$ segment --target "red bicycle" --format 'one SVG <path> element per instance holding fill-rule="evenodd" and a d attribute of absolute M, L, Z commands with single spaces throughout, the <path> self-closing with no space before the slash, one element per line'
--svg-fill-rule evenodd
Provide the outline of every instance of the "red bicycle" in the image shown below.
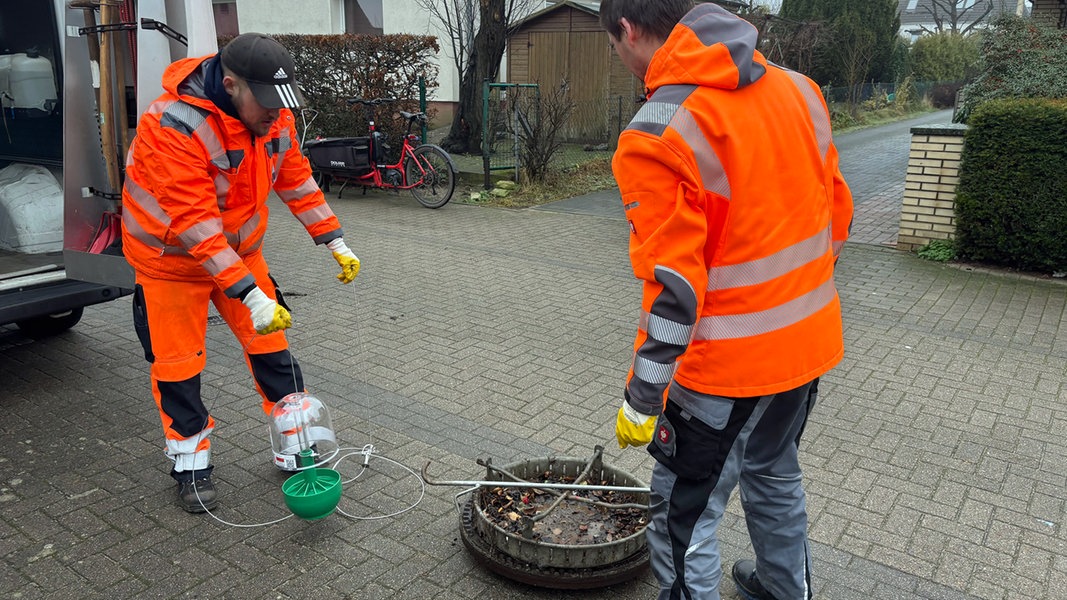
<path fill-rule="evenodd" d="M 373 120 L 368 120 L 368 136 L 323 138 L 305 141 L 304 148 L 312 167 L 316 181 L 324 192 L 328 192 L 333 181 L 341 184 L 338 195 L 350 184 L 371 188 L 409 190 L 420 204 L 428 208 L 439 208 L 448 203 L 454 193 L 457 169 L 451 157 L 441 148 L 432 144 L 422 144 L 420 135 L 411 132 L 414 125 L 426 123 L 426 113 L 399 111 L 400 115 L 409 122 L 396 163 L 386 163 L 385 155 L 387 147 Z M 392 98 L 370 99 L 351 98 L 346 100 L 349 105 L 360 104 L 368 107 L 395 102 Z"/>

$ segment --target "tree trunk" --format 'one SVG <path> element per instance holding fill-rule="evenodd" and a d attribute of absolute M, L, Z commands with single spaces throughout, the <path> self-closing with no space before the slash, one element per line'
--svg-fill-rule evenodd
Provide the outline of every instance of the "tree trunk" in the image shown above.
<path fill-rule="evenodd" d="M 441 145 L 447 151 L 453 153 L 481 153 L 483 85 L 485 80 L 496 82 L 507 39 L 507 16 L 505 10 L 505 0 L 480 0 L 480 27 L 474 39 L 472 56 L 462 76 L 460 87 L 459 102 L 449 133 Z"/>

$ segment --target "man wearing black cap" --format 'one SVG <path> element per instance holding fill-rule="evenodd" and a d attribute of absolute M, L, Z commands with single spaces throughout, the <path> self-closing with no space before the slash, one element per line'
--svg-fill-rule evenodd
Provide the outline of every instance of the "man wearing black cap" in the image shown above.
<path fill-rule="evenodd" d="M 267 197 L 272 189 L 307 230 L 315 243 L 327 246 L 343 271 L 336 277 L 347 285 L 359 274 L 360 262 L 343 240 L 340 224 L 313 180 L 309 164 L 300 151 L 292 110 L 303 105 L 291 56 L 281 44 L 264 34 L 248 33 L 236 37 L 216 55 L 178 60 L 163 75 L 164 93 L 142 114 L 127 158 L 123 202 L 123 250 L 135 272 L 134 325 L 151 369 L 152 391 L 164 426 L 166 455 L 173 461 L 172 476 L 178 483 L 178 503 L 188 512 L 202 512 L 215 506 L 218 494 L 213 484 L 210 435 L 215 423 L 200 397 L 200 374 L 205 366 L 205 340 L 208 302 L 213 304 L 241 343 L 265 412 L 286 395 L 304 390 L 301 369 L 289 352 L 284 330 L 292 324 L 260 248 L 268 221 Z"/>

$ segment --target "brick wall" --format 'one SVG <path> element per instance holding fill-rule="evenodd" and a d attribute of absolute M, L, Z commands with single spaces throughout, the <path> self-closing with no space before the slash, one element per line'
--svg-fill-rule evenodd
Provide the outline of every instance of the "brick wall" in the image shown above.
<path fill-rule="evenodd" d="M 912 136 L 897 241 L 897 249 L 911 251 L 921 247 L 933 240 L 954 238 L 956 221 L 954 207 L 956 188 L 959 181 L 959 168 L 966 126 L 959 124 L 915 127 L 911 129 Z"/>
<path fill-rule="evenodd" d="M 1031 15 L 1033 19 L 1038 20 L 1048 25 L 1064 27 L 1064 15 L 1065 7 L 1057 0 L 1034 0 Z"/>

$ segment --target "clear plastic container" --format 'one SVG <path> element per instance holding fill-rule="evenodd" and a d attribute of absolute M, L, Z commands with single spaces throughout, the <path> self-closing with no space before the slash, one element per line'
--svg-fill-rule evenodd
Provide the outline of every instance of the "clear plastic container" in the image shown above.
<path fill-rule="evenodd" d="M 339 451 L 329 412 L 325 405 L 316 397 L 304 392 L 289 394 L 276 403 L 272 410 L 268 426 L 275 466 L 285 471 L 297 471 L 323 464 L 333 459 Z"/>

